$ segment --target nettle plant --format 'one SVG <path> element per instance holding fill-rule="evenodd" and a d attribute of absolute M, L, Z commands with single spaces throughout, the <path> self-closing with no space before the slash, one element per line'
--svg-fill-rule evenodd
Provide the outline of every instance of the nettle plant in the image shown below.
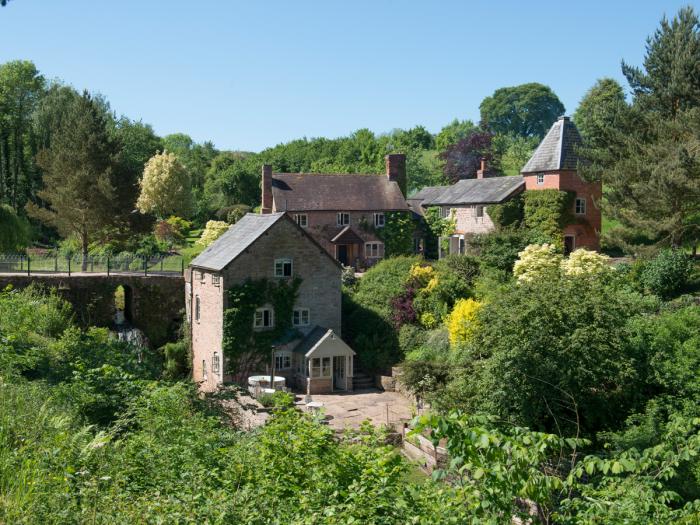
<path fill-rule="evenodd" d="M 227 373 L 236 373 L 243 358 L 247 358 L 251 367 L 269 357 L 273 343 L 287 335 L 293 330 L 292 322 L 293 310 L 302 279 L 297 277 L 289 281 L 274 282 L 267 279 L 249 280 L 242 284 L 233 286 L 227 290 L 229 307 L 224 311 L 223 349 L 227 358 Z M 256 309 L 270 304 L 274 312 L 274 327 L 267 330 L 254 330 L 254 317 Z"/>

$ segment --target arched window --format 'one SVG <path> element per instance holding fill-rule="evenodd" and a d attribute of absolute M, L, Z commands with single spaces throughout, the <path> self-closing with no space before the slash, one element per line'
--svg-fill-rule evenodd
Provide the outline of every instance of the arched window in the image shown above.
<path fill-rule="evenodd" d="M 215 375 L 219 375 L 220 371 L 220 358 L 217 352 L 214 352 L 212 360 L 212 371 Z"/>

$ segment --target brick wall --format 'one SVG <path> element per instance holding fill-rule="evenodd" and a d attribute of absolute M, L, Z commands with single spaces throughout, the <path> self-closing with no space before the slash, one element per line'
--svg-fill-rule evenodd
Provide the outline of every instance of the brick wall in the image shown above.
<path fill-rule="evenodd" d="M 214 286 L 212 277 L 219 274 L 214 272 L 194 270 L 191 274 L 192 303 L 191 308 L 191 314 L 192 322 L 191 327 L 193 362 L 193 380 L 201 385 L 201 389 L 208 392 L 216 390 L 217 386 L 224 381 L 223 373 L 224 366 L 222 349 L 223 333 L 223 313 L 225 277 L 220 277 L 219 286 Z M 216 374 L 213 369 L 213 358 L 216 351 L 220 357 L 220 369 Z M 195 306 L 197 297 L 199 297 L 199 320 L 196 319 Z M 203 362 L 206 362 L 207 378 L 205 379 L 203 373 Z"/>
<path fill-rule="evenodd" d="M 456 233 L 463 234 L 474 234 L 487 233 L 494 230 L 495 226 L 488 214 L 486 205 L 484 208 L 483 217 L 476 217 L 477 211 L 476 206 L 462 206 L 455 209 L 456 229 Z"/>
<path fill-rule="evenodd" d="M 575 247 L 599 250 L 600 246 L 600 233 L 602 225 L 602 219 L 599 204 L 602 197 L 602 184 L 585 182 L 578 175 L 575 170 L 553 172 L 544 172 L 544 184 L 537 184 L 537 178 L 536 174 L 524 176 L 527 190 L 557 189 L 557 190 L 573 192 L 577 198 L 584 198 L 586 202 L 586 213 L 582 215 L 574 215 L 575 209 L 571 210 L 577 223 L 567 226 L 564 230 L 563 235 L 573 235 L 575 239 Z M 575 207 L 575 198 L 571 206 Z"/>

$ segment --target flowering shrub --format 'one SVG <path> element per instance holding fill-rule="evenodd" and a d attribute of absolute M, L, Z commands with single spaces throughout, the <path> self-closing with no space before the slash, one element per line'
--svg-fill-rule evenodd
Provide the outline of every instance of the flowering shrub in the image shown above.
<path fill-rule="evenodd" d="M 456 346 L 469 342 L 473 337 L 476 330 L 479 326 L 477 315 L 482 306 L 482 304 L 470 298 L 468 299 L 461 299 L 457 301 L 452 311 L 447 318 L 447 324 L 449 332 L 449 337 L 451 345 Z"/>
<path fill-rule="evenodd" d="M 566 259 L 562 260 L 561 267 L 565 275 L 577 276 L 582 275 L 599 274 L 610 270 L 612 268 L 608 265 L 609 257 L 596 252 L 581 248 L 576 250 Z"/>
<path fill-rule="evenodd" d="M 513 272 L 519 281 L 530 281 L 554 273 L 558 273 L 561 265 L 562 255 L 558 254 L 554 245 L 545 243 L 541 245 L 535 244 L 531 244 L 518 254 L 520 258 L 514 263 Z"/>
<path fill-rule="evenodd" d="M 207 222 L 205 229 L 197 243 L 198 244 L 205 247 L 210 245 L 212 243 L 228 230 L 229 224 L 223 221 L 215 221 L 211 220 Z"/>

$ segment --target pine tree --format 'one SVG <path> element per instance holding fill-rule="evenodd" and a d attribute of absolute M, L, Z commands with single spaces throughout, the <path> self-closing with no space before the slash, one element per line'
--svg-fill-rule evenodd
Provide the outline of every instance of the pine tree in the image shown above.
<path fill-rule="evenodd" d="M 89 245 L 99 231 L 112 223 L 115 215 L 113 173 L 116 161 L 117 148 L 107 129 L 107 116 L 102 105 L 86 92 L 66 103 L 64 114 L 57 129 L 51 132 L 51 146 L 40 151 L 36 160 L 44 172 L 44 188 L 37 194 L 47 207 L 40 207 L 32 203 L 27 205 L 27 210 L 30 215 L 55 228 L 64 236 L 74 235 L 79 239 L 82 249 L 83 260 L 82 269 L 86 270 Z"/>

